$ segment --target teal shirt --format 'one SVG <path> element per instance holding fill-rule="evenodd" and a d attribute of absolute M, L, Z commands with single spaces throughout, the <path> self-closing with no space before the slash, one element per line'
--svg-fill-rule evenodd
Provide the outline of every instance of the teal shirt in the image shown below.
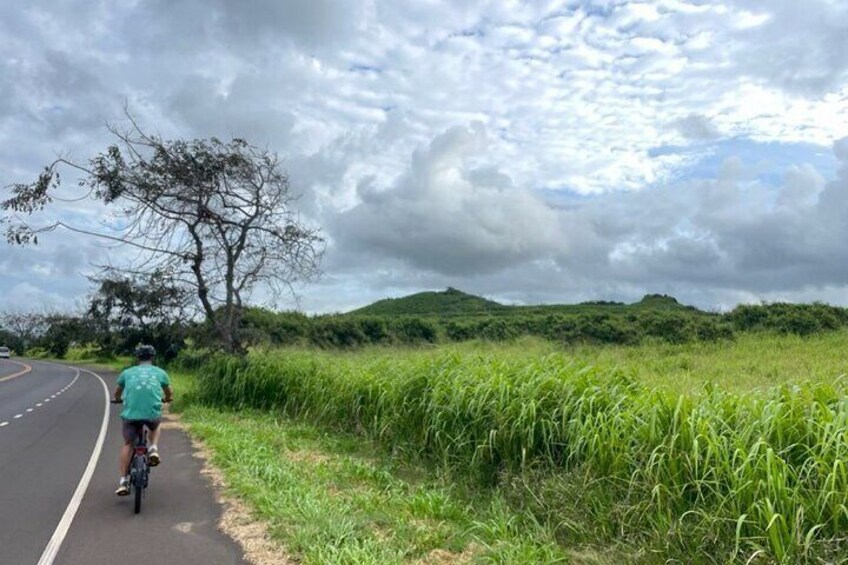
<path fill-rule="evenodd" d="M 126 420 L 144 420 L 160 418 L 162 413 L 163 387 L 170 386 L 169 376 L 164 370 L 152 365 L 139 365 L 123 370 L 117 381 L 118 386 L 123 388 L 122 396 L 124 405 L 121 417 Z"/>

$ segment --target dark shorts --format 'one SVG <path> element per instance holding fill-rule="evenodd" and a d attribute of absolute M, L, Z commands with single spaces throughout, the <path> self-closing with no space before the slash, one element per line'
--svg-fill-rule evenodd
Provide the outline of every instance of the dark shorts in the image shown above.
<path fill-rule="evenodd" d="M 123 420 L 122 430 L 122 434 L 126 442 L 133 442 L 137 435 L 141 433 L 143 426 L 145 426 L 152 431 L 156 430 L 160 424 L 160 419 L 153 419 L 149 420 Z"/>

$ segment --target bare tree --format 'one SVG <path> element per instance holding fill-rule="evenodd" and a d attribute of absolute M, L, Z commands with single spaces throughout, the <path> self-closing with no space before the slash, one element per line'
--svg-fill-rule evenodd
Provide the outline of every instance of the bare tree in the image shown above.
<path fill-rule="evenodd" d="M 48 165 L 35 182 L 10 185 L 12 196 L 1 203 L 7 224 L 6 235 L 9 242 L 22 245 L 37 243 L 39 234 L 62 228 L 133 248 L 139 253 L 127 265 L 106 266 L 106 271 L 119 271 L 121 275 L 146 276 L 154 272 L 166 273 L 174 285 L 191 288 L 207 320 L 227 352 L 242 352 L 238 329 L 245 301 L 258 285 L 269 288 L 274 296 L 293 290 L 292 283 L 310 280 L 317 276 L 324 242 L 318 230 L 306 226 L 292 209 L 293 199 L 288 179 L 276 154 L 236 138 L 226 144 L 218 139 L 164 140 L 161 136 L 145 133 L 128 113 L 130 128 L 109 127 L 117 142 L 83 164 L 63 157 Z M 113 211 L 115 221 L 99 230 L 59 221 L 36 228 L 25 219 L 41 212 L 55 200 L 61 183 L 58 169 L 67 168 L 80 174 L 78 198 L 97 200 Z"/>

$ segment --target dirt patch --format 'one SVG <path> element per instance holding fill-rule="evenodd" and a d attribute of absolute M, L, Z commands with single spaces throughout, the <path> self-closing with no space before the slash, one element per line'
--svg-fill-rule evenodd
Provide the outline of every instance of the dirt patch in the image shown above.
<path fill-rule="evenodd" d="M 284 456 L 289 460 L 293 462 L 300 463 L 300 462 L 315 465 L 326 463 L 332 459 L 328 456 L 318 452 L 307 450 L 290 450 L 284 452 Z"/>
<path fill-rule="evenodd" d="M 430 552 L 424 557 L 418 560 L 411 562 L 415 565 L 433 565 L 470 563 L 483 547 L 476 543 L 471 543 L 460 553 L 453 552 L 441 549 L 436 549 Z"/>
<path fill-rule="evenodd" d="M 181 423 L 182 418 L 181 414 L 170 413 L 167 404 L 163 408 L 160 427 L 163 429 L 179 429 L 187 431 Z"/>
<path fill-rule="evenodd" d="M 222 507 L 222 513 L 218 526 L 220 530 L 238 543 L 243 550 L 245 560 L 254 565 L 293 565 L 299 562 L 287 554 L 283 548 L 271 539 L 267 524 L 254 518 L 248 506 L 236 497 L 226 494 L 227 485 L 223 473 L 211 463 L 211 452 L 205 444 L 189 434 L 194 450 L 193 455 L 203 462 L 202 474 L 208 477 L 213 486 L 216 499 Z M 165 427 L 185 429 L 179 418 L 174 418 L 174 414 L 168 414 L 162 423 Z"/>

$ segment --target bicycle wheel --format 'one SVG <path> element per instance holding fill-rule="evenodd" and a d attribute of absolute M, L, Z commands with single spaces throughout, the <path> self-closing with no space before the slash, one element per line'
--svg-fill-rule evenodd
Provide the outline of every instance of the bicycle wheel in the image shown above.
<path fill-rule="evenodd" d="M 140 513 L 141 508 L 142 494 L 142 488 L 135 486 L 134 489 L 134 513 L 136 514 Z"/>
<path fill-rule="evenodd" d="M 133 463 L 132 483 L 134 494 L 134 510 L 135 514 L 139 513 L 141 509 L 141 503 L 144 489 L 146 486 L 146 464 L 144 458 L 140 457 L 136 457 Z"/>

